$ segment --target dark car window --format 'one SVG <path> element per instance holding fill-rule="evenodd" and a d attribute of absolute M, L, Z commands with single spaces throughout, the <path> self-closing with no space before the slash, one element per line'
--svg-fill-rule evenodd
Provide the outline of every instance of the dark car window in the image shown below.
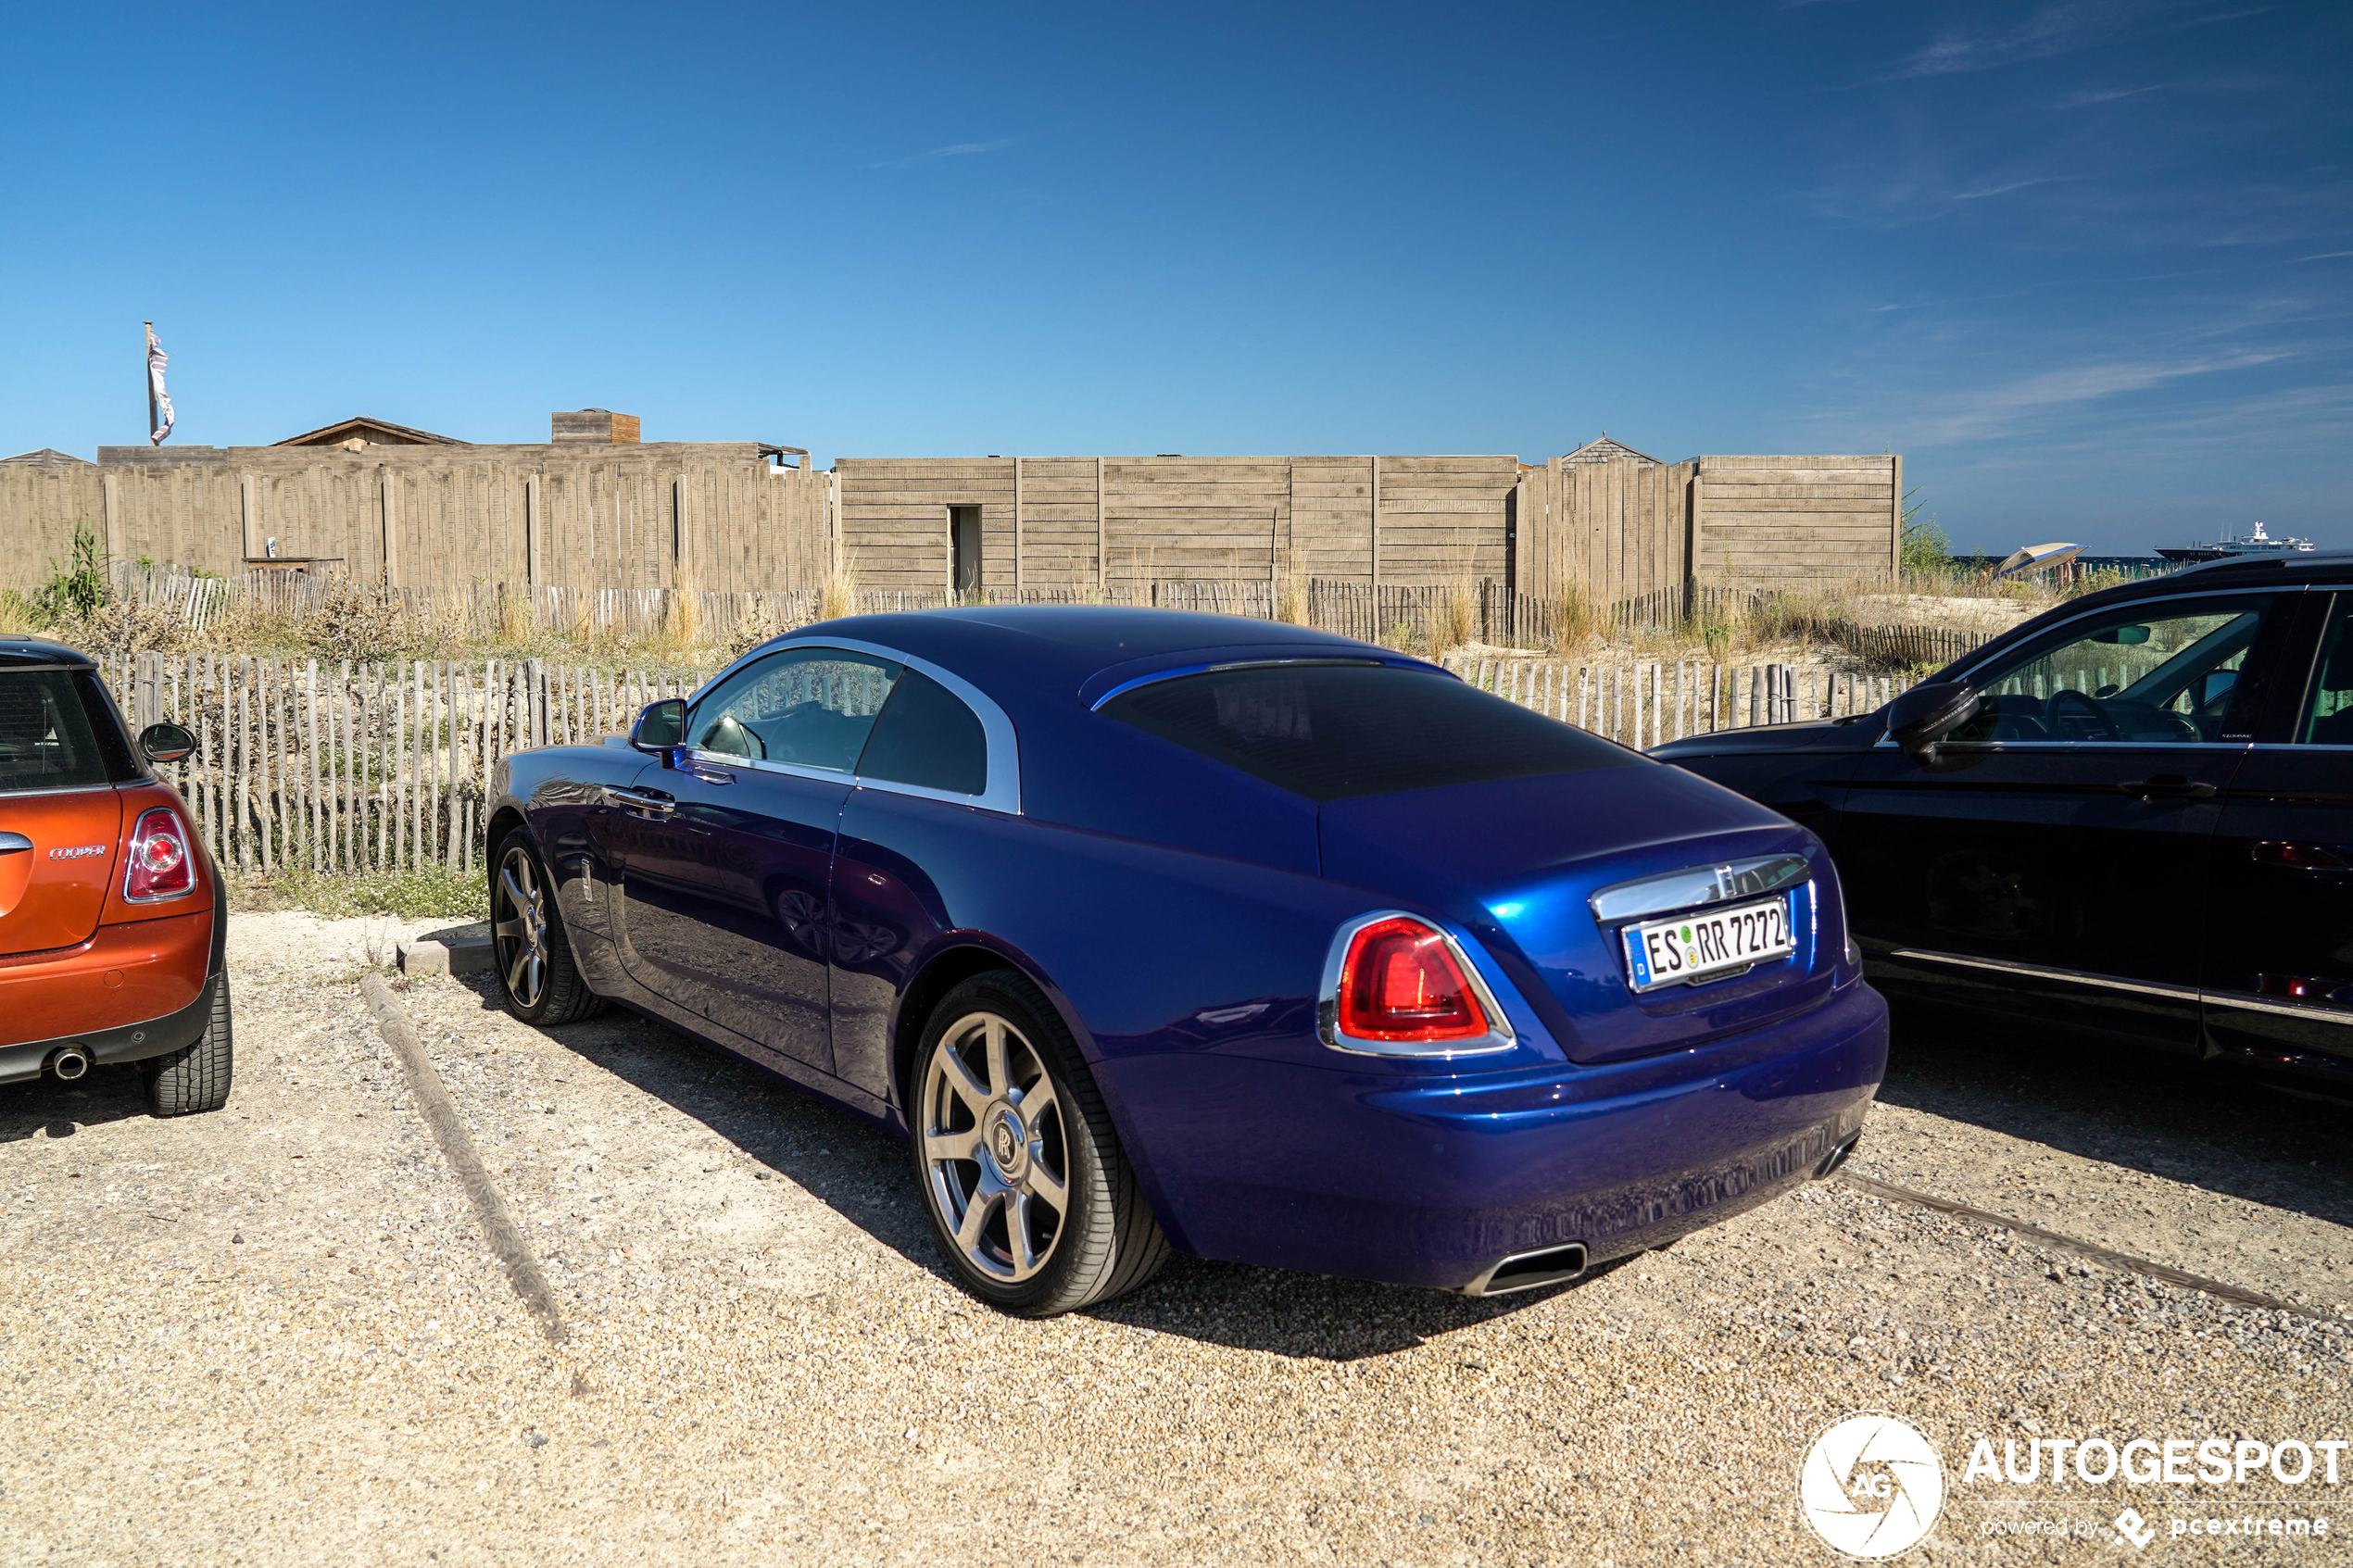
<path fill-rule="evenodd" d="M 862 778 L 907 784 L 969 795 L 980 795 L 987 789 L 988 759 L 986 734 L 979 720 L 965 703 L 938 683 L 911 669 L 900 675 L 875 723 L 856 770 Z"/>
<path fill-rule="evenodd" d="M 2229 596 L 2137 602 L 2059 627 L 1969 675 L 1983 699 L 1980 713 L 1951 735 L 1953 741 L 2197 743 L 2218 740 L 2238 688 L 2239 677 L 2271 602 L 2266 596 Z"/>
<path fill-rule="evenodd" d="M 785 649 L 744 667 L 698 702 L 687 718 L 687 745 L 704 752 L 850 772 L 902 669 L 897 663 L 849 651 L 815 646 Z"/>
<path fill-rule="evenodd" d="M 2353 594 L 2339 594 L 2323 636 L 2311 700 L 2297 737 L 2305 745 L 2353 746 Z"/>
<path fill-rule="evenodd" d="M 0 793 L 94 786 L 108 784 L 120 766 L 102 746 L 70 672 L 63 670 L 0 671 Z"/>
<path fill-rule="evenodd" d="M 1641 759 L 1613 745 L 1441 674 L 1390 667 L 1333 665 L 1246 668 L 1174 678 L 1140 686 L 1104 704 L 1102 713 L 1319 802 L 1433 786 L 1634 764 Z"/>

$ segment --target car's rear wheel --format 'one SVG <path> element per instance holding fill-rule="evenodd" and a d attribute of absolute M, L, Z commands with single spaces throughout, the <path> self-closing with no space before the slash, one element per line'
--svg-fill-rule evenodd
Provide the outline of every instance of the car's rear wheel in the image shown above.
<path fill-rule="evenodd" d="M 935 1240 L 965 1289 L 1000 1310 L 1026 1316 L 1045 1316 L 1084 1308 L 1140 1286 L 1164 1263 L 1171 1250 L 1117 1142 L 1108 1112 L 1070 1036 L 1042 995 L 1017 972 L 991 972 L 957 985 L 933 1010 L 912 1067 L 909 1101 L 913 1158 Z"/>
<path fill-rule="evenodd" d="M 146 1099 L 151 1116 L 165 1117 L 208 1112 L 225 1106 L 233 1083 L 233 1049 L 229 979 L 225 971 L 213 978 L 211 1005 L 205 1032 L 190 1046 L 142 1064 Z"/>
<path fill-rule="evenodd" d="M 517 827 L 502 839 L 491 866 L 490 887 L 494 960 L 503 1002 L 512 1017 L 534 1025 L 557 1025 L 586 1018 L 601 1009 L 603 1000 L 589 988 L 575 961 L 545 866 L 527 832 Z"/>

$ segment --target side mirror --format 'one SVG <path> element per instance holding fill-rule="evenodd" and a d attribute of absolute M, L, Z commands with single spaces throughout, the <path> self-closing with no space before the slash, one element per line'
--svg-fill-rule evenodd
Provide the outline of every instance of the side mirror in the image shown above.
<path fill-rule="evenodd" d="M 155 763 L 176 763 L 193 755 L 197 748 L 197 739 L 186 727 L 168 722 L 159 722 L 146 727 L 139 736 L 140 749 L 148 760 Z"/>
<path fill-rule="evenodd" d="M 1936 761 L 1938 744 L 1948 734 L 1979 712 L 1982 703 L 1979 694 L 1968 684 L 1941 683 L 1915 686 L 1895 697 L 1884 713 L 1888 735 L 1918 764 L 1928 767 Z"/>
<path fill-rule="evenodd" d="M 649 704 L 641 711 L 633 724 L 630 735 L 630 744 L 641 752 L 664 754 L 665 765 L 669 765 L 668 752 L 683 744 L 686 717 L 685 699 L 672 698 Z"/>

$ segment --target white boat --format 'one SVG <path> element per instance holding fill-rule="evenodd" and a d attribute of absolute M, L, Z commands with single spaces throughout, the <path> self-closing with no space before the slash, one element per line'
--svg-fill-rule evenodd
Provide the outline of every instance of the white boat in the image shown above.
<path fill-rule="evenodd" d="M 2289 536 L 2275 539 L 2266 533 L 2263 524 L 2258 521 L 2245 537 L 2227 536 L 2211 545 L 2196 544 L 2187 547 L 2160 547 L 2157 553 L 2164 558 L 2185 562 L 2199 562 L 2241 556 L 2268 556 L 2316 550 L 2313 541 Z"/>

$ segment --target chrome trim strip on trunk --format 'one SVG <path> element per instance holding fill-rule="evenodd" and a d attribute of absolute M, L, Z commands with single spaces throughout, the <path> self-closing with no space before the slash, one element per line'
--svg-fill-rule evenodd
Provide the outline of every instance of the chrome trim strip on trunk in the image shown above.
<path fill-rule="evenodd" d="M 1742 859 L 1718 864 L 1690 867 L 1604 886 L 1591 895 L 1588 901 L 1597 920 L 1607 923 L 1722 902 L 1761 897 L 1793 887 L 1811 879 L 1811 868 L 1804 857 L 1791 853 Z"/>

